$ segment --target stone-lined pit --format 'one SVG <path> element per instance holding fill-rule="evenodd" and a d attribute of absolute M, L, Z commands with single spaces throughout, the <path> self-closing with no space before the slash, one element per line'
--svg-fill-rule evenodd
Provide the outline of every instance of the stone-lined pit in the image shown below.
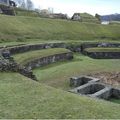
<path fill-rule="evenodd" d="M 95 78 L 87 76 L 81 76 L 79 77 L 74 77 L 70 78 L 70 86 L 73 87 L 78 87 L 85 84 L 89 82 L 96 82 L 100 80 L 100 79 Z"/>
<path fill-rule="evenodd" d="M 120 102 L 120 89 L 114 88 L 112 86 L 102 83 L 98 82 L 101 80 L 96 78 L 86 76 L 86 77 L 84 76 L 80 76 L 82 77 L 74 77 L 70 78 L 70 86 L 72 87 L 76 87 L 68 92 L 70 92 L 80 95 L 85 95 L 95 98 L 104 99 L 109 101 L 116 100 L 119 102 Z"/>
<path fill-rule="evenodd" d="M 88 84 L 84 86 L 82 86 L 82 87 L 77 89 L 77 92 L 81 94 L 88 95 L 94 94 L 95 93 L 105 88 L 105 86 L 101 84 L 95 83 L 93 84 Z"/>

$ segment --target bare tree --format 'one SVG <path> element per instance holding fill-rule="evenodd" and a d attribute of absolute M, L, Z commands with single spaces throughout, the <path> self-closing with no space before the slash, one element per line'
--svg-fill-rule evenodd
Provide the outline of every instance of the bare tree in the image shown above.
<path fill-rule="evenodd" d="M 25 9 L 26 7 L 25 0 L 13 0 L 17 3 L 18 7 Z"/>
<path fill-rule="evenodd" d="M 26 5 L 28 10 L 33 10 L 34 6 L 32 1 L 30 0 L 26 0 Z"/>

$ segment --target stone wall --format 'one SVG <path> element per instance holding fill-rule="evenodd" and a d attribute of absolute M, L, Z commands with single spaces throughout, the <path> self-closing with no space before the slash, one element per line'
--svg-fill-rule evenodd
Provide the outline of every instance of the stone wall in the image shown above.
<path fill-rule="evenodd" d="M 0 57 L 0 72 L 17 72 L 25 76 L 34 80 L 37 80 L 35 76 L 32 71 L 28 69 L 23 66 L 18 65 L 14 60 L 12 57 L 8 59 L 4 59 L 1 55 Z"/>
<path fill-rule="evenodd" d="M 86 55 L 92 58 L 97 59 L 120 59 L 120 52 L 85 52 L 85 56 Z"/>
<path fill-rule="evenodd" d="M 120 100 L 120 90 L 119 88 L 115 88 L 111 86 L 100 82 L 99 79 L 87 76 L 84 76 L 80 77 L 74 77 L 71 79 L 70 77 L 70 87 L 72 84 L 73 89 L 68 91 L 79 95 L 85 95 L 90 97 L 103 99 L 108 100 L 113 99 L 113 98 L 117 100 Z M 81 81 L 85 83 L 83 84 L 81 84 Z M 85 80 L 87 81 L 84 81 Z"/>
<path fill-rule="evenodd" d="M 12 57 L 8 58 L 10 59 L 5 59 L 1 54 L 0 57 L 0 72 L 7 72 L 11 71 L 14 72 L 18 72 L 23 75 L 34 80 L 37 80 L 35 76 L 32 71 L 33 68 L 39 67 L 50 64 L 51 63 L 52 63 L 65 60 L 71 60 L 73 57 L 73 53 L 71 52 L 65 52 L 67 53 L 62 53 L 49 56 L 37 59 L 35 59 L 27 63 L 25 63 L 27 64 L 23 66 L 16 63 Z"/>
<path fill-rule="evenodd" d="M 81 52 L 81 44 L 79 43 L 71 44 L 73 43 L 45 43 L 41 44 L 37 44 L 29 45 L 30 44 L 27 45 L 23 44 L 12 46 L 7 46 L 6 50 L 7 48 L 9 50 L 11 54 L 23 53 L 28 51 L 37 50 L 45 49 L 50 48 L 65 48 L 71 50 L 73 52 Z M 2 51 L 2 48 L 4 47 L 0 47 L 0 51 Z"/>
<path fill-rule="evenodd" d="M 28 51 L 37 50 L 45 49 L 50 48 L 64 48 L 65 46 L 65 44 L 63 43 L 50 43 L 46 44 L 38 44 L 28 45 L 24 45 L 18 46 L 10 47 L 6 48 L 10 51 L 11 54 L 23 53 Z"/>
<path fill-rule="evenodd" d="M 120 43 L 85 43 L 81 44 L 82 53 L 86 48 L 100 47 L 120 47 Z"/>
<path fill-rule="evenodd" d="M 60 61 L 69 60 L 73 59 L 73 53 L 71 52 L 67 52 L 69 53 L 63 53 L 50 56 L 44 57 L 43 58 L 35 59 L 31 61 L 26 64 L 25 65 L 26 68 L 30 68 L 31 69 L 39 67 L 53 63 Z"/>

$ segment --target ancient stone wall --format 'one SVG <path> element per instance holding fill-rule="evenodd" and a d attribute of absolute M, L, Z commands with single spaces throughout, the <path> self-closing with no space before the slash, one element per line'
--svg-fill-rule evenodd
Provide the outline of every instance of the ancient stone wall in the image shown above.
<path fill-rule="evenodd" d="M 18 65 L 12 58 L 10 59 L 5 59 L 1 57 L 0 58 L 0 72 L 18 72 L 23 75 L 34 80 L 37 80 L 35 76 L 32 71 L 28 69 L 23 66 Z"/>
<path fill-rule="evenodd" d="M 23 53 L 28 51 L 37 50 L 45 49 L 50 48 L 64 48 L 65 46 L 65 44 L 63 43 L 49 43 L 47 44 L 40 44 L 26 45 L 18 46 L 10 47 L 6 48 L 10 51 L 11 54 Z"/>
<path fill-rule="evenodd" d="M 120 47 L 120 43 L 84 43 L 80 45 L 82 46 L 81 47 L 82 51 L 83 51 L 87 48 L 100 47 Z"/>
<path fill-rule="evenodd" d="M 73 57 L 73 53 L 71 52 L 67 52 L 65 53 L 57 54 L 41 58 L 37 59 L 35 59 L 27 63 L 24 66 L 22 65 L 17 64 L 12 57 L 11 57 L 7 59 L 5 59 L 2 55 L 1 53 L 0 58 L 0 72 L 6 72 L 10 71 L 14 72 L 18 72 L 23 75 L 34 80 L 36 80 L 36 78 L 32 71 L 33 68 L 39 67 L 50 64 L 51 63 L 52 63 L 65 60 L 71 60 Z M 35 45 L 34 47 L 31 49 L 34 49 Z M 21 48 L 20 50 L 22 50 Z"/>
<path fill-rule="evenodd" d="M 73 59 L 73 53 L 71 52 L 67 52 L 69 53 L 63 53 L 50 56 L 44 57 L 43 58 L 35 59 L 31 61 L 26 64 L 25 65 L 26 68 L 30 68 L 31 69 L 39 67 L 53 63 L 60 61 L 69 60 Z"/>
<path fill-rule="evenodd" d="M 120 59 L 120 52 L 85 52 L 85 56 L 86 55 L 92 58 L 97 59 Z"/>
<path fill-rule="evenodd" d="M 119 100 L 120 98 L 120 90 L 119 88 L 115 88 L 111 86 L 100 82 L 99 79 L 87 76 L 82 76 L 80 77 L 76 77 L 70 78 L 70 86 L 73 87 L 75 87 L 71 90 L 68 91 L 79 95 L 85 95 L 90 97 L 103 99 L 107 100 L 114 99 L 112 98 Z M 83 82 L 84 82 L 84 84 L 80 84 Z M 87 80 L 86 81 L 86 82 L 83 81 Z M 89 82 L 88 80 L 89 78 Z"/>

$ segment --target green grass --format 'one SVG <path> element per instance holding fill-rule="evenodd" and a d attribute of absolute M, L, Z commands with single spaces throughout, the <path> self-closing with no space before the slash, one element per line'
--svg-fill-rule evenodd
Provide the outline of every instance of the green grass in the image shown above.
<path fill-rule="evenodd" d="M 105 47 L 107 48 L 103 47 L 97 47 L 95 48 L 89 48 L 85 49 L 85 51 L 90 52 L 120 52 L 120 48 L 109 48 Z"/>
<path fill-rule="evenodd" d="M 28 10 L 27 10 L 19 8 L 14 8 L 15 12 L 17 16 L 24 16 L 35 17 L 39 17 L 39 13 L 36 12 L 31 10 L 32 11 Z"/>
<path fill-rule="evenodd" d="M 120 99 L 111 98 L 110 100 L 109 98 L 109 101 L 120 104 Z"/>
<path fill-rule="evenodd" d="M 120 23 L 120 21 L 111 21 L 110 24 L 112 24 L 119 25 Z"/>
<path fill-rule="evenodd" d="M 94 118 L 101 119 L 100 118 L 104 119 L 106 118 L 110 119 L 114 118 L 115 119 L 120 118 L 120 105 L 100 100 L 96 100 L 94 99 L 76 95 L 60 90 L 50 87 L 44 85 L 33 81 L 19 74 L 15 73 L 0 73 L 0 118 L 3 119 L 32 119 L 39 118 L 37 119 L 44 118 L 65 119 L 69 118 L 72 119 L 89 118 L 96 119 Z"/>
<path fill-rule="evenodd" d="M 103 59 L 99 60 L 90 58 L 89 57 L 78 54 L 76 54 L 75 56 L 74 54 L 74 59 L 71 61 L 57 63 L 49 65 L 48 66 L 36 69 L 33 71 L 39 81 L 40 82 L 48 85 L 54 87 L 61 89 L 67 90 L 72 89 L 69 86 L 69 78 L 74 76 L 87 75 L 94 73 L 105 72 L 116 72 L 120 71 L 120 60 L 112 59 L 114 60 L 109 60 Z"/>
<path fill-rule="evenodd" d="M 100 23 L 100 21 L 98 19 L 91 15 L 87 13 L 80 13 L 80 15 L 83 23 L 84 22 L 96 23 Z"/>
<path fill-rule="evenodd" d="M 31 51 L 19 54 L 14 55 L 15 62 L 16 60 L 17 62 L 18 63 L 22 65 L 24 65 L 29 62 L 35 59 L 41 58 L 53 55 L 58 54 L 70 52 L 70 51 L 64 48 L 52 48 L 54 49 L 49 49 L 39 50 Z"/>
<path fill-rule="evenodd" d="M 35 39 L 44 40 L 67 40 L 82 40 L 86 41 L 87 40 L 105 39 L 118 40 L 119 42 L 120 36 L 120 25 L 110 25 L 106 26 L 98 24 L 90 23 L 83 23 L 72 21 L 55 19 L 51 19 L 35 17 L 16 16 L 10 16 L 0 15 L 0 42 L 2 43 L 10 41 L 15 42 L 20 42 L 28 40 L 37 40 Z"/>

